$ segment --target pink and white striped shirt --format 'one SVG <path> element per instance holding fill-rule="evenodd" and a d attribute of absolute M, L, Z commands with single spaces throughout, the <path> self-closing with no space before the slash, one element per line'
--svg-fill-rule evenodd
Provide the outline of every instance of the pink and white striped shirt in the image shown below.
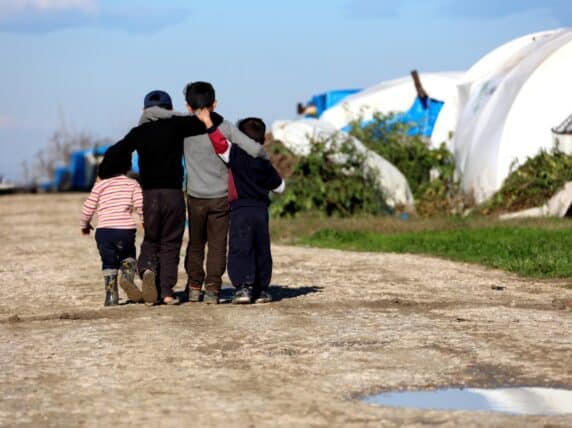
<path fill-rule="evenodd" d="M 128 229 L 136 229 L 136 224 L 132 214 L 134 208 L 137 212 L 142 222 L 143 220 L 143 199 L 141 187 L 137 181 L 124 175 L 120 175 L 112 178 L 101 180 L 94 185 L 90 194 L 83 206 L 81 216 L 80 227 L 83 229 L 87 228 L 94 214 L 97 214 L 98 221 L 97 228 Z"/>

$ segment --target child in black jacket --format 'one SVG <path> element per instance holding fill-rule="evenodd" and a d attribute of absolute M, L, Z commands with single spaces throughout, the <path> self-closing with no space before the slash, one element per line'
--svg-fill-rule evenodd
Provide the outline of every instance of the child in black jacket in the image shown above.
<path fill-rule="evenodd" d="M 212 122 L 207 108 L 195 114 L 204 122 L 215 151 L 229 166 L 229 200 L 231 209 L 230 214 L 228 267 L 229 276 L 236 289 L 233 304 L 266 303 L 271 301 L 271 296 L 268 291 L 272 273 L 272 262 L 268 219 L 269 191 L 280 193 L 284 191 L 285 183 L 268 159 L 253 158 L 239 147 L 229 142 Z M 266 126 L 262 120 L 257 118 L 248 118 L 240 121 L 238 125 L 239 130 L 260 144 L 264 144 Z"/>
<path fill-rule="evenodd" d="M 134 128 L 120 141 L 108 149 L 100 166 L 99 177 L 103 179 L 109 171 L 113 171 L 118 160 L 136 150 L 139 156 L 139 166 L 145 216 L 144 228 L 145 232 L 137 267 L 142 280 L 142 293 L 144 301 L 148 304 L 159 302 L 171 305 L 180 303 L 173 290 L 177 280 L 179 257 L 185 226 L 186 206 L 182 189 L 184 173 L 182 161 L 184 138 L 206 133 L 206 126 L 194 116 L 178 116 L 173 112 L 171 98 L 166 92 L 156 90 L 147 94 L 144 99 L 144 109 L 138 126 Z M 222 117 L 212 112 L 213 120 L 219 125 L 222 121 Z"/>

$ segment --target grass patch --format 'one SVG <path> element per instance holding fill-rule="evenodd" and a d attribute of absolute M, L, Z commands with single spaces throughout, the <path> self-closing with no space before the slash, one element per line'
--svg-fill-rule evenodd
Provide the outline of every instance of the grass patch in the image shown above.
<path fill-rule="evenodd" d="M 569 247 L 572 237 L 572 231 L 567 222 L 546 222 L 546 227 L 532 227 L 526 224 L 508 224 L 483 226 L 479 221 L 460 221 L 443 224 L 442 230 L 418 230 L 384 233 L 380 231 L 343 229 L 330 227 L 322 229 L 299 241 L 303 244 L 326 248 L 363 251 L 425 254 L 443 257 L 453 260 L 480 264 L 512 272 L 523 276 L 539 278 L 563 278 L 572 277 L 572 252 Z"/>

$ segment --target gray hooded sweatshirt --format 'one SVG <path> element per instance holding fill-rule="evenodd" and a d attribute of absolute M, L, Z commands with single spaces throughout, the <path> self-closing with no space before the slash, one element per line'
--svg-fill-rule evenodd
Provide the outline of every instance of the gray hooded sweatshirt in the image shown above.
<path fill-rule="evenodd" d="M 166 119 L 175 116 L 184 116 L 184 114 L 172 110 L 168 110 L 157 106 L 153 106 L 143 110 L 139 120 L 138 125 L 141 125 L 145 123 L 162 119 Z"/>
<path fill-rule="evenodd" d="M 193 197 L 208 199 L 220 198 L 228 196 L 228 167 L 215 153 L 207 133 L 197 136 L 189 137 L 184 140 L 184 156 L 187 175 L 186 186 L 186 192 Z M 252 157 L 269 158 L 262 144 L 251 139 L 241 132 L 233 123 L 224 120 L 218 128 L 231 143 L 236 144 Z"/>

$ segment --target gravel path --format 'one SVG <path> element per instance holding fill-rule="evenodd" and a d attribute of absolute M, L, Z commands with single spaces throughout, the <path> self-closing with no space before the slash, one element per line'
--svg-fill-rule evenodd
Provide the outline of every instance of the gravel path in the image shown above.
<path fill-rule="evenodd" d="M 282 246 L 274 246 L 273 292 L 279 300 L 271 304 L 249 306 L 186 304 L 176 307 L 148 307 L 133 304 L 104 309 L 98 255 L 93 238 L 82 237 L 77 226 L 80 207 L 85 195 L 7 195 L 0 198 L 0 426 L 253 426 L 503 426 L 572 426 L 572 416 L 528 417 L 469 412 L 426 411 L 385 408 L 360 403 L 358 396 L 379 391 L 456 386 L 536 385 L 572 388 L 572 291 L 552 282 L 525 280 L 499 271 L 422 256 L 360 253 Z M 181 268 L 178 289 L 182 289 L 186 276 Z"/>

